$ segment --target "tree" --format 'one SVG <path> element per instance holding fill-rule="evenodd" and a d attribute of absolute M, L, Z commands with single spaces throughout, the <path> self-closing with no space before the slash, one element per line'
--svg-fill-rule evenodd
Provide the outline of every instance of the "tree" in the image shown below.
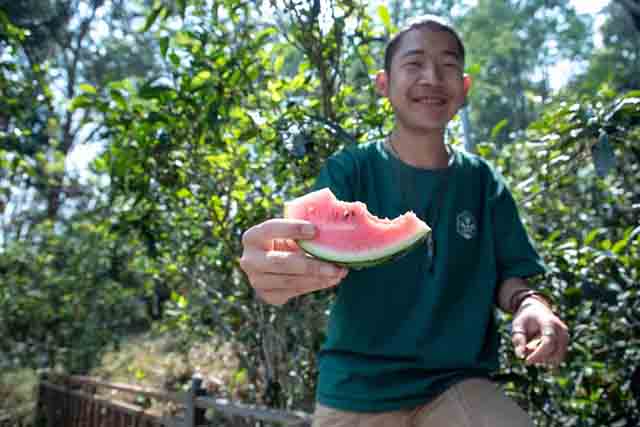
<path fill-rule="evenodd" d="M 330 292 L 308 295 L 275 309 L 257 300 L 237 264 L 243 230 L 267 218 L 281 215 L 283 201 L 306 192 L 327 156 L 343 146 L 382 138 L 391 128 L 390 106 L 376 95 L 370 78 L 380 66 L 384 43 L 399 16 L 385 7 L 368 10 L 366 3 L 335 0 L 324 2 L 163 1 L 150 3 L 142 21 L 136 5 L 77 1 L 47 10 L 49 2 L 32 2 L 33 17 L 20 4 L 2 3 L 10 13 L 0 14 L 0 128 L 0 196 L 5 205 L 0 266 L 0 367 L 55 365 L 73 373 L 87 371 L 105 346 L 146 323 L 138 298 L 160 290 L 167 302 L 154 327 L 182 338 L 185 354 L 192 340 L 220 338 L 230 343 L 241 363 L 236 379 L 247 383 L 243 399 L 276 407 L 312 409 L 316 374 L 314 356 L 324 339 L 326 313 L 334 296 Z M 539 425 L 637 425 L 634 377 L 640 358 L 637 351 L 639 243 L 637 222 L 640 98 L 617 71 L 603 80 L 597 54 L 592 62 L 597 90 L 580 94 L 575 87 L 555 98 L 542 77 L 556 51 L 576 59 L 585 58 L 584 25 L 563 2 L 522 1 L 480 2 L 472 9 L 457 1 L 411 2 L 417 13 L 455 11 L 470 50 L 469 70 L 477 79 L 471 102 L 482 155 L 490 157 L 506 176 L 552 274 L 538 284 L 552 294 L 574 333 L 569 360 L 554 377 L 515 361 L 506 340 L 501 355 L 506 390 L 527 406 Z M 97 179 L 78 186 L 63 167 L 69 147 L 91 136 L 105 141 L 105 152 L 90 166 Z M 90 29 L 82 40 L 78 33 L 92 13 L 111 27 L 114 36 L 94 40 Z M 140 60 L 127 65 L 138 53 L 118 55 L 129 42 L 146 46 Z M 145 32 L 129 37 L 115 37 L 137 19 Z M 39 30 L 54 17 L 67 26 Z M 62 149 L 66 122 L 74 142 Z M 61 189 L 57 208 L 49 196 L 55 188 Z M 630 57 L 634 46 L 625 43 L 620 50 Z M 610 44 L 621 30 L 609 26 Z M 68 86 L 75 61 L 75 84 Z M 503 98 L 515 99 L 516 109 Z"/>
<path fill-rule="evenodd" d="M 616 3 L 621 6 L 627 13 L 633 25 L 637 32 L 640 32 L 640 3 L 636 0 L 615 0 L 615 4 Z"/>
<path fill-rule="evenodd" d="M 602 35 L 602 47 L 593 52 L 588 64 L 588 69 L 576 78 L 568 90 L 576 90 L 581 93 L 595 92 L 608 89 L 620 92 L 630 91 L 640 87 L 640 4 L 629 0 L 611 2 L 605 10 L 607 18 L 601 29 Z"/>
<path fill-rule="evenodd" d="M 16 66 L 26 79 L 35 81 L 35 87 L 44 98 L 38 99 L 38 117 L 33 130 L 40 133 L 40 140 L 31 140 L 26 153 L 32 159 L 39 155 L 41 160 L 32 160 L 36 165 L 32 178 L 37 181 L 34 195 L 36 200 L 28 205 L 32 220 L 35 220 L 34 210 L 38 198 L 42 201 L 44 210 L 41 219 L 55 220 L 61 207 L 72 193 L 77 193 L 80 186 L 65 172 L 63 162 L 74 146 L 94 140 L 95 132 L 87 131 L 85 125 L 91 110 L 77 104 L 67 108 L 69 102 L 82 91 L 96 91 L 108 79 L 122 77 L 123 68 L 129 74 L 139 72 L 143 75 L 152 69 L 153 60 L 148 49 L 144 49 L 146 40 L 127 29 L 135 16 L 126 9 L 119 11 L 117 2 L 110 4 L 111 9 L 100 0 L 90 1 L 79 0 L 50 2 L 41 0 L 32 0 L 27 2 L 0 1 L 0 8 L 8 23 L 24 29 L 24 36 L 18 49 L 19 57 Z M 106 21 L 114 36 L 100 37 L 97 27 Z M 117 35 L 121 35 L 130 46 L 138 49 L 121 49 L 124 41 L 118 40 Z M 107 19 L 97 18 L 109 9 L 113 14 Z M 28 192 L 31 183 L 23 182 L 22 192 Z M 133 55 L 123 56 L 121 52 L 131 51 Z M 48 160 L 56 164 L 49 167 Z"/>
<path fill-rule="evenodd" d="M 3 97 L 0 106 L 0 164 L 0 187 L 2 191 L 1 270 L 5 278 L 0 286 L 0 304 L 3 313 L 1 346 L 6 357 L 0 363 L 12 363 L 14 355 L 26 366 L 55 366 L 61 364 L 74 371 L 86 371 L 94 361 L 98 351 L 119 333 L 119 328 L 130 320 L 112 322 L 108 316 L 134 303 L 133 294 L 143 294 L 144 289 L 116 289 L 124 282 L 121 271 L 113 271 L 111 264 L 137 242 L 126 239 L 119 240 L 110 235 L 109 208 L 99 190 L 71 175 L 66 169 L 65 160 L 75 144 L 94 139 L 95 129 L 86 128 L 90 110 L 70 101 L 80 91 L 97 93 L 102 81 L 92 81 L 92 64 L 87 58 L 105 60 L 98 50 L 101 42 L 92 31 L 104 9 L 102 2 L 52 2 L 35 0 L 30 2 L 0 2 L 0 51 L 4 53 L 0 67 L 0 89 Z M 115 56 L 116 60 L 107 62 L 105 70 L 123 63 Z M 87 283 L 104 288 L 87 290 Z M 104 72 L 102 78 L 118 75 Z"/>
<path fill-rule="evenodd" d="M 640 329 L 637 315 L 640 299 L 636 287 L 639 272 L 640 228 L 636 219 L 640 192 L 637 186 L 639 152 L 636 146 L 640 129 L 640 91 L 623 95 L 595 96 L 585 95 L 574 101 L 549 106 L 541 117 L 528 128 L 526 138 L 503 148 L 493 159 L 506 174 L 527 218 L 527 224 L 539 245 L 552 274 L 536 283 L 552 295 L 560 312 L 569 325 L 572 340 L 567 363 L 552 375 L 530 368 L 524 369 L 507 356 L 503 360 L 507 387 L 532 412 L 541 426 L 572 425 L 637 425 L 640 396 L 637 392 L 637 368 L 640 364 L 640 352 L 636 351 Z"/>
<path fill-rule="evenodd" d="M 579 62 L 589 54 L 592 46 L 588 39 L 587 23 L 580 18 L 569 4 L 563 1 L 481 1 L 459 20 L 468 53 L 468 70 L 474 78 L 474 86 L 471 92 L 470 100 L 472 121 L 476 132 L 475 139 L 479 141 L 499 141 L 503 143 L 513 140 L 517 131 L 523 129 L 536 118 L 551 95 L 551 89 L 548 85 L 549 69 L 560 57 Z"/>

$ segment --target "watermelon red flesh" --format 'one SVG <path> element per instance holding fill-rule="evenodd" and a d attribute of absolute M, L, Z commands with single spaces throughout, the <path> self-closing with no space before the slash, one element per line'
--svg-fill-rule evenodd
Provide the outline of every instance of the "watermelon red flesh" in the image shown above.
<path fill-rule="evenodd" d="M 307 252 L 321 259 L 353 267 L 361 267 L 375 265 L 407 251 L 423 240 L 432 230 L 412 212 L 408 212 L 392 220 L 379 218 L 368 212 L 366 205 L 360 202 L 343 202 L 338 200 L 329 189 L 325 188 L 285 203 L 285 218 L 308 220 L 316 226 L 316 236 L 311 240 L 302 240 L 297 243 Z"/>

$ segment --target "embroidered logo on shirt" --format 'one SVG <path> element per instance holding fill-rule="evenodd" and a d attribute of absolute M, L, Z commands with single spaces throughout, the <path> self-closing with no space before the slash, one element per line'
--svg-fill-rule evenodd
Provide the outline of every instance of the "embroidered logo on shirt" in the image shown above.
<path fill-rule="evenodd" d="M 470 211 L 463 211 L 457 215 L 457 232 L 465 239 L 469 240 L 475 237 L 477 232 L 477 227 L 475 218 Z"/>

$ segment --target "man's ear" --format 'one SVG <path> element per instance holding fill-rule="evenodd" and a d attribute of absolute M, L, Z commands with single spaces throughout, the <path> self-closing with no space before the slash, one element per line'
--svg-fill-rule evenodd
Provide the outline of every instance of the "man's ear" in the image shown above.
<path fill-rule="evenodd" d="M 472 85 L 472 78 L 470 75 L 466 74 L 463 77 L 463 88 L 465 97 L 467 96 L 470 89 Z"/>
<path fill-rule="evenodd" d="M 377 72 L 375 78 L 375 82 L 377 93 L 382 96 L 388 97 L 389 85 L 389 80 L 388 75 L 385 70 L 381 70 Z"/>

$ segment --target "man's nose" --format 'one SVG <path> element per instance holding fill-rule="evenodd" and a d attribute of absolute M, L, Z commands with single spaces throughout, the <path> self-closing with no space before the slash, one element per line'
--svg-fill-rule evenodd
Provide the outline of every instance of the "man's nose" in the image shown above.
<path fill-rule="evenodd" d="M 438 65 L 438 64 L 432 61 L 425 61 L 420 71 L 419 79 L 419 83 L 428 84 L 437 84 L 441 83 L 443 78 L 442 71 Z"/>

